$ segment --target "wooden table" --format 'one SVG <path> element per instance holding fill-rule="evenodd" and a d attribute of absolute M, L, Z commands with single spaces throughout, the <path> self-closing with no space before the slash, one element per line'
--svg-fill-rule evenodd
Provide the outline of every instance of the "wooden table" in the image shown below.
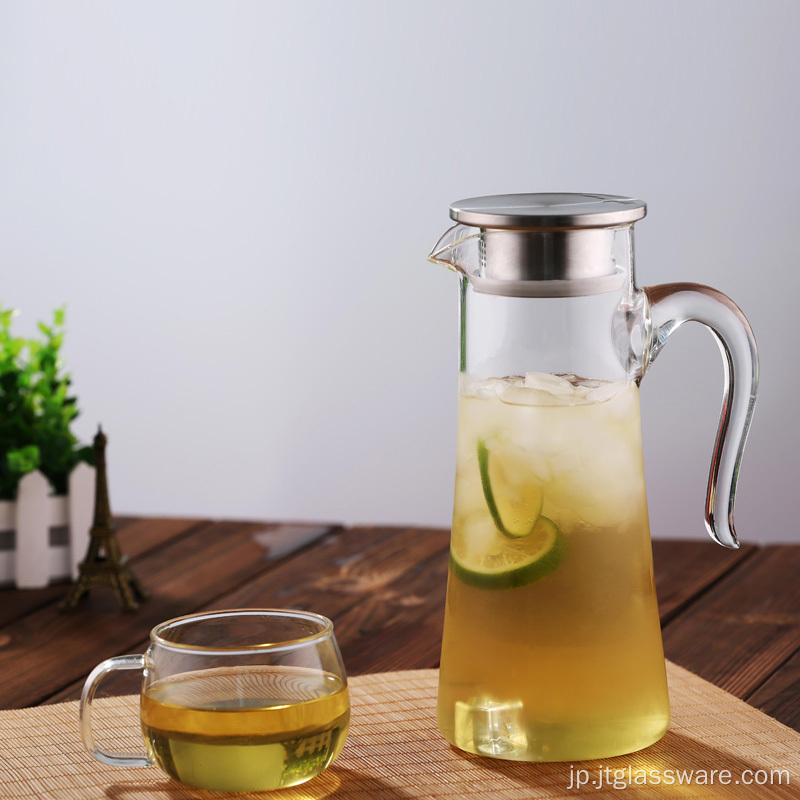
<path fill-rule="evenodd" d="M 20 707 L 77 698 L 86 675 L 99 661 L 116 654 L 144 652 L 152 625 L 165 619 L 200 610 L 240 607 L 290 607 L 317 611 L 332 618 L 349 675 L 390 670 L 435 667 L 438 663 L 443 618 L 449 531 L 437 529 L 333 526 L 175 519 L 132 519 L 118 519 L 120 543 L 152 597 L 134 614 L 120 614 L 109 590 L 95 590 L 74 614 L 59 614 L 58 605 L 67 588 L 63 585 L 28 591 L 0 590 L 0 708 Z M 708 540 L 654 542 L 655 571 L 667 657 L 800 731 L 800 546 L 744 546 L 738 551 L 727 551 Z"/>

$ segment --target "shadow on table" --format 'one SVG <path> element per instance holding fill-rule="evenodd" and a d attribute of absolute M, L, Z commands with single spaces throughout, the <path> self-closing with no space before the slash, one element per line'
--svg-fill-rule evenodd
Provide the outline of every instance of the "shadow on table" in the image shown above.
<path fill-rule="evenodd" d="M 795 758 L 791 765 L 782 765 L 764 753 L 760 764 L 722 752 L 678 732 L 669 731 L 660 741 L 646 749 L 632 754 L 603 760 L 568 763 L 529 763 L 478 757 L 453 748 L 454 753 L 492 772 L 506 776 L 511 782 L 540 790 L 542 797 L 595 798 L 616 796 L 618 790 L 624 790 L 625 798 L 677 800 L 713 797 L 720 800 L 750 800 L 756 796 L 759 800 L 800 800 L 800 776 Z M 744 738 L 732 732 L 732 738 Z M 580 778 L 589 781 L 580 786 Z"/>
<path fill-rule="evenodd" d="M 343 800 L 354 795 L 372 800 L 411 800 L 413 795 L 390 785 L 383 780 L 350 769 L 331 767 L 318 777 L 303 785 L 265 792 L 231 794 L 195 789 L 167 779 L 145 783 L 117 783 L 109 786 L 104 794 L 111 800 L 151 800 L 220 800 L 224 797 L 230 797 L 238 800 L 274 798 L 278 800 Z"/>

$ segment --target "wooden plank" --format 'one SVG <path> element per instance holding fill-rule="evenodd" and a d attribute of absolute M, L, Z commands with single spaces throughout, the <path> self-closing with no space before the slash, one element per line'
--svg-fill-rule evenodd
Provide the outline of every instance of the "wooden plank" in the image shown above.
<path fill-rule="evenodd" d="M 449 552 L 445 549 L 413 567 L 378 593 L 353 606 L 337 618 L 337 634 L 348 673 L 353 675 L 396 670 L 433 668 L 439 665 L 443 629 Z"/>
<path fill-rule="evenodd" d="M 666 625 L 664 631 L 665 653 L 670 659 L 741 698 L 747 698 L 800 648 L 800 581 L 796 578 L 800 572 L 800 546 L 767 546 L 749 558 L 738 568 L 733 570 L 688 609 Z"/>
<path fill-rule="evenodd" d="M 715 583 L 758 551 L 756 546 L 746 545 L 737 550 L 729 550 L 718 545 L 709 539 L 705 541 L 660 539 L 653 542 L 654 571 L 662 626 L 673 619 Z"/>
<path fill-rule="evenodd" d="M 15 588 L 8 588 L 0 590 L 0 628 L 14 620 L 33 612 L 40 608 L 54 603 L 62 598 L 66 590 L 67 582 L 63 581 L 40 589 L 33 589 L 19 590 Z M 2 632 L 0 629 L 0 646 L 2 646 L 3 638 Z"/>
<path fill-rule="evenodd" d="M 157 548 L 162 547 L 170 542 L 191 534 L 201 527 L 212 521 L 195 518 L 127 518 L 124 525 L 120 520 L 116 520 L 118 537 L 122 551 L 133 562 L 144 555 Z"/>
<path fill-rule="evenodd" d="M 429 597 L 417 592 L 413 580 L 431 559 L 437 559 L 446 565 L 449 531 L 385 527 L 381 528 L 356 528 L 334 532 L 309 549 L 206 604 L 203 609 L 254 607 L 277 607 L 309 610 L 326 615 L 334 621 L 337 639 L 343 651 L 346 667 L 350 669 L 348 648 L 351 642 L 371 638 L 375 628 L 398 612 L 407 621 L 411 608 L 418 607 L 421 616 Z M 84 677 L 79 681 L 51 697 L 48 703 L 79 698 Z M 106 690 L 110 695 L 130 691 L 133 683 L 122 676 L 118 681 L 107 681 Z M 436 639 L 435 649 L 437 659 L 441 638 L 441 622 L 431 617 L 432 632 L 428 640 Z M 346 613 L 355 606 L 361 609 L 356 618 L 372 621 L 361 630 Z M 431 603 L 437 603 L 439 595 L 444 596 L 445 577 L 441 576 L 440 585 L 432 586 Z M 396 651 L 415 651 L 415 645 L 397 639 L 389 644 Z M 149 643 L 143 638 L 130 652 L 142 652 Z M 357 667 L 368 662 L 361 655 Z"/>
<path fill-rule="evenodd" d="M 40 609 L 0 628 L 0 707 L 11 708 L 34 704 L 86 675 L 100 660 L 129 650 L 146 637 L 150 629 L 160 621 L 194 611 L 257 575 L 273 568 L 276 562 L 270 560 L 270 546 L 264 530 L 273 530 L 282 544 L 280 555 L 286 555 L 284 526 L 253 523 L 234 523 L 216 522 L 193 529 L 190 535 L 175 538 L 163 547 L 149 551 L 136 562 L 136 573 L 153 595 L 136 613 L 122 616 L 115 599 L 106 589 L 93 592 L 72 615 L 60 614 L 54 604 Z M 331 526 L 313 526 L 316 539 L 331 531 Z M 302 544 L 308 544 L 308 534 L 293 526 Z"/>
<path fill-rule="evenodd" d="M 746 698 L 748 703 L 757 707 L 784 724 L 800 732 L 800 652 L 798 652 L 784 664 L 761 686 Z"/>
<path fill-rule="evenodd" d="M 356 527 L 337 532 L 298 559 L 286 563 L 220 599 L 209 608 L 224 607 L 224 602 L 231 602 L 234 607 L 280 607 L 315 611 L 333 619 L 362 599 L 379 593 L 419 562 L 445 550 L 449 544 L 449 532 L 439 529 L 384 527 Z"/>

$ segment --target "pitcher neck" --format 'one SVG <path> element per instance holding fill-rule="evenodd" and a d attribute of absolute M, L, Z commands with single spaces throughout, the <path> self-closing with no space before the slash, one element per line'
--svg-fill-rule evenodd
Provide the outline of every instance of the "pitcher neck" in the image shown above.
<path fill-rule="evenodd" d="M 460 370 L 479 378 L 518 376 L 531 372 L 571 375 L 590 380 L 638 382 L 642 374 L 643 345 L 646 340 L 641 294 L 622 287 L 619 291 L 580 296 L 550 297 L 511 297 L 478 291 L 465 276 L 461 286 L 461 305 Z"/>
<path fill-rule="evenodd" d="M 633 225 L 614 228 L 549 229 L 477 229 L 457 224 L 445 234 L 431 253 L 430 260 L 462 273 L 477 292 L 510 297 L 572 297 L 619 292 L 634 281 Z"/>

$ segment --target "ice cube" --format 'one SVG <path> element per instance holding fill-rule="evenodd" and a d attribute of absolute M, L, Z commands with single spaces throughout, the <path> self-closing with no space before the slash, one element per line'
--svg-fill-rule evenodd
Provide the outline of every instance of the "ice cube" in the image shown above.
<path fill-rule="evenodd" d="M 458 525 L 454 521 L 453 530 L 459 528 L 464 551 L 468 553 L 484 553 L 490 551 L 493 544 L 501 538 L 494 523 L 489 515 L 482 509 L 479 513 L 473 512 Z"/>
<path fill-rule="evenodd" d="M 611 382 L 602 384 L 599 387 L 589 390 L 586 395 L 586 400 L 593 403 L 604 402 L 610 399 L 620 392 L 627 385 L 623 382 Z"/>
<path fill-rule="evenodd" d="M 525 386 L 532 389 L 549 392 L 555 395 L 568 396 L 573 393 L 575 388 L 572 383 L 568 378 L 558 375 L 548 373 L 534 372 L 527 372 L 525 378 Z"/>
<path fill-rule="evenodd" d="M 481 379 L 462 373 L 459 387 L 461 395 L 489 398 L 494 397 L 496 393 L 496 389 L 497 385 L 503 382 L 497 378 L 489 378 Z"/>
<path fill-rule="evenodd" d="M 507 756 L 512 753 L 523 753 L 527 747 L 527 738 L 521 719 L 523 707 L 520 700 L 498 702 L 484 696 L 475 698 L 467 702 L 457 700 L 455 711 L 455 726 L 458 746 L 466 750 L 492 756 Z"/>
<path fill-rule="evenodd" d="M 537 406 L 562 404 L 562 399 L 548 391 L 504 384 L 497 387 L 497 395 L 501 401 L 507 404 Z"/>

